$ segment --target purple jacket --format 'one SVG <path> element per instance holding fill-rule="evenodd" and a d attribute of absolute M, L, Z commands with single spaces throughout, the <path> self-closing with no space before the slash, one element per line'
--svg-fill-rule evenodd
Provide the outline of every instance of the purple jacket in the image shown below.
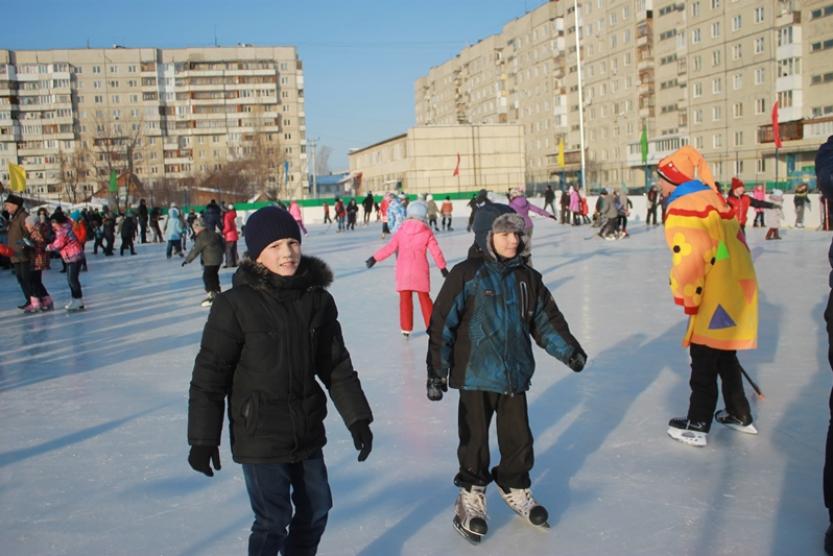
<path fill-rule="evenodd" d="M 430 278 L 428 261 L 426 255 L 426 250 L 430 250 L 435 262 L 440 269 L 447 268 L 446 261 L 433 233 L 426 223 L 420 220 L 408 218 L 402 224 L 389 242 L 374 253 L 373 258 L 380 262 L 395 252 L 397 256 L 396 265 L 396 291 L 407 291 L 430 292 Z"/>
<path fill-rule="evenodd" d="M 524 219 L 524 224 L 526 229 L 531 229 L 533 226 L 532 220 L 529 216 L 529 212 L 531 211 L 539 215 L 547 217 L 553 216 L 548 212 L 530 203 L 525 196 L 517 196 L 510 201 L 509 206 Z"/>
<path fill-rule="evenodd" d="M 69 222 L 62 224 L 56 231 L 55 240 L 45 248 L 52 251 L 58 251 L 64 262 L 70 263 L 78 261 L 83 258 L 83 248 L 72 231 L 71 224 Z"/>

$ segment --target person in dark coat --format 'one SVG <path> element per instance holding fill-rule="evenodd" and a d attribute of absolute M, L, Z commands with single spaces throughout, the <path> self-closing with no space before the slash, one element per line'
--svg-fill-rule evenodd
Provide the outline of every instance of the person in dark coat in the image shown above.
<path fill-rule="evenodd" d="M 544 210 L 547 210 L 548 205 L 550 207 L 549 209 L 552 214 L 558 214 L 558 211 L 554 208 L 555 194 L 551 185 L 547 185 L 546 189 L 544 193 Z"/>
<path fill-rule="evenodd" d="M 371 411 L 345 346 L 334 299 L 326 289 L 333 281 L 332 271 L 321 259 L 301 255 L 301 232 L 291 214 L 276 207 L 265 207 L 248 218 L 244 233 L 248 255 L 235 274 L 232 288 L 216 296 L 204 330 L 191 381 L 188 414 L 189 465 L 208 476 L 220 469 L 219 444 L 227 399 L 232 457 L 241 464 L 255 519 L 249 539 L 249 554 L 314 554 L 325 528 L 332 501 L 322 449 L 326 442 L 324 419 L 328 409 L 323 384 L 352 436 L 362 462 L 372 450 Z"/>
<path fill-rule="evenodd" d="M 219 269 L 222 262 L 225 248 L 224 242 L 219 234 L 206 226 L 203 217 L 197 217 L 193 223 L 195 238 L 194 244 L 190 251 L 181 264 L 183 267 L 194 260 L 198 255 L 203 268 L 203 280 L 207 298 L 200 304 L 206 307 L 212 304 L 216 296 L 221 290 L 219 279 Z"/>
<path fill-rule="evenodd" d="M 13 253 L 10 258 L 18 282 L 26 301 L 18 307 L 25 311 L 30 305 L 33 294 L 32 287 L 32 268 L 31 251 L 25 247 L 24 241 L 28 239 L 29 235 L 24 224 L 28 214 L 24 206 L 24 200 L 16 194 L 9 194 L 4 201 L 4 208 L 10 215 L 7 232 L 7 240 L 9 248 Z"/>
<path fill-rule="evenodd" d="M 131 209 L 128 209 L 121 224 L 121 237 L 120 256 L 123 256 L 126 249 L 129 249 L 131 255 L 135 255 L 134 240 L 136 233 L 136 222 Z"/>
<path fill-rule="evenodd" d="M 560 200 L 561 223 L 570 224 L 570 196 L 568 190 L 564 189 L 561 193 Z"/>
<path fill-rule="evenodd" d="M 205 224 L 205 227 L 211 230 L 222 230 L 221 213 L 220 207 L 214 199 L 212 199 L 203 211 L 203 216 Z"/>
<path fill-rule="evenodd" d="M 587 357 L 558 308 L 540 273 L 528 266 L 524 257 L 525 221 L 507 205 L 487 204 L 477 210 L 474 223 L 475 243 L 469 250 L 468 258 L 454 267 L 446 278 L 436 300 L 430 320 L 427 362 L 427 393 L 430 400 L 439 401 L 449 386 L 460 390 L 458 417 L 459 445 L 458 450 L 459 470 L 453 481 L 460 488 L 454 522 L 476 535 L 485 534 L 485 488 L 495 480 L 500 495 L 516 512 L 524 514 L 533 524 L 540 525 L 547 521 L 547 511 L 535 502 L 530 491 L 530 472 L 533 465 L 533 440 L 528 421 L 526 395 L 535 366 L 530 336 L 548 353 L 578 372 L 583 369 Z M 501 456 L 499 465 L 490 469 L 488 440 L 492 415 L 497 415 L 497 435 Z M 483 509 L 473 515 L 465 511 L 471 507 Z"/>
<path fill-rule="evenodd" d="M 823 492 L 825 505 L 828 510 L 830 524 L 826 532 L 824 542 L 825 552 L 829 555 L 833 555 L 833 390 L 831 390 L 829 401 L 830 420 L 827 434 L 825 460 L 823 472 Z M 818 150 L 815 161 L 817 184 L 823 196 L 828 202 L 833 201 L 833 134 Z M 828 280 L 828 284 L 831 289 L 824 314 L 828 338 L 828 362 L 833 370 L 833 271 L 831 272 Z M 828 251 L 828 258 L 831 268 L 833 268 L 833 241 Z"/>
<path fill-rule="evenodd" d="M 146 203 L 145 199 L 140 199 L 140 203 L 138 209 L 138 221 L 140 229 L 140 242 L 143 244 L 147 243 L 147 230 L 149 218 L 149 212 Z"/>
<path fill-rule="evenodd" d="M 363 224 L 368 226 L 371 214 L 374 208 L 374 198 L 372 192 L 368 191 L 367 195 L 365 197 L 362 202 L 363 212 Z"/>
<path fill-rule="evenodd" d="M 161 209 L 157 206 L 155 206 L 150 209 L 149 214 L 149 221 L 151 229 L 153 233 L 152 243 L 160 242 L 164 241 L 162 232 L 159 225 L 159 221 L 161 217 Z"/>

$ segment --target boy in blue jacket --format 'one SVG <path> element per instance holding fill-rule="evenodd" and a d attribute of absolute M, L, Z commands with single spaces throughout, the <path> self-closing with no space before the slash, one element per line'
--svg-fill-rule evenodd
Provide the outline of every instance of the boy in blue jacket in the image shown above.
<path fill-rule="evenodd" d="M 460 390 L 458 417 L 459 451 L 459 470 L 453 482 L 460 488 L 455 507 L 454 526 L 466 539 L 476 543 L 487 531 L 485 494 L 488 483 L 495 480 L 501 498 L 516 512 L 534 525 L 547 526 L 548 511 L 531 496 L 529 473 L 533 465 L 533 438 L 529 427 L 526 396 L 535 365 L 530 336 L 545 350 L 578 373 L 584 367 L 587 356 L 573 335 L 539 273 L 527 265 L 522 255 L 525 240 L 523 219 L 505 204 L 487 204 L 477 211 L 474 221 L 475 242 L 465 260 L 454 267 L 446 279 L 434 306 L 429 331 L 428 376 L 427 391 L 430 401 L 440 400 L 449 385 Z M 500 464 L 490 470 L 488 435 L 491 418 L 497 414 L 497 434 L 501 457 Z"/>

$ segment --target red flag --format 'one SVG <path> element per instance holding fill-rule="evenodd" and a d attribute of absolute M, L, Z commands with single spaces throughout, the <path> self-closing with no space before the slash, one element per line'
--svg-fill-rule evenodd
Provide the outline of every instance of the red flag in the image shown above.
<path fill-rule="evenodd" d="M 772 112 L 772 118 L 773 134 L 775 146 L 776 150 L 777 149 L 782 147 L 782 143 L 780 134 L 779 123 L 779 117 L 778 112 L 779 104 L 777 99 L 773 105 Z"/>
<path fill-rule="evenodd" d="M 459 176 L 460 172 L 460 163 L 461 157 L 459 153 L 457 153 L 457 163 L 452 175 L 455 176 Z"/>

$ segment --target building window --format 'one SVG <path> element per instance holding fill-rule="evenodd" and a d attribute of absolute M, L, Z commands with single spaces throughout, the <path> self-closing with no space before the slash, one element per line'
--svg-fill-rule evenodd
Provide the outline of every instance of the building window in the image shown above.
<path fill-rule="evenodd" d="M 742 102 L 738 102 L 733 105 L 733 117 L 736 119 L 742 118 L 743 114 L 743 104 Z"/>
<path fill-rule="evenodd" d="M 761 158 L 762 159 L 757 159 L 756 164 L 756 169 L 757 173 L 764 173 L 766 170 L 765 159 Z"/>
<path fill-rule="evenodd" d="M 101 67 L 97 65 L 94 65 L 92 68 L 92 73 L 96 74 L 100 74 L 101 72 Z"/>
<path fill-rule="evenodd" d="M 756 100 L 755 108 L 756 107 L 755 111 L 756 115 L 759 115 L 765 113 L 766 109 L 766 99 L 764 98 L 760 98 Z"/>
<path fill-rule="evenodd" d="M 711 36 L 712 38 L 716 38 L 720 37 L 720 23 L 718 20 L 717 22 L 713 22 L 711 26 Z"/>
<path fill-rule="evenodd" d="M 694 71 L 700 71 L 702 68 L 702 60 L 701 56 L 698 55 L 693 57 L 693 65 Z"/>
<path fill-rule="evenodd" d="M 815 42 L 811 44 L 811 52 L 813 53 L 833 48 L 833 39 L 829 39 L 824 41 Z"/>
<path fill-rule="evenodd" d="M 699 44 L 701 41 L 701 31 L 699 28 L 697 29 L 692 30 L 691 35 L 691 43 L 694 44 Z"/>
<path fill-rule="evenodd" d="M 741 131 L 736 131 L 734 135 L 735 141 L 735 146 L 742 146 L 743 144 L 743 132 Z"/>
<path fill-rule="evenodd" d="M 702 94 L 702 83 L 700 82 L 695 82 L 692 87 L 692 94 L 693 98 L 698 98 L 703 95 Z"/>
<path fill-rule="evenodd" d="M 744 163 L 743 165 L 743 160 L 737 159 L 734 164 L 735 172 L 734 172 L 736 176 L 739 176 L 743 174 L 743 169 Z"/>
<path fill-rule="evenodd" d="M 754 52 L 755 54 L 759 54 L 764 52 L 764 37 L 760 37 L 755 39 L 754 44 Z"/>
<path fill-rule="evenodd" d="M 755 7 L 755 12 L 754 19 L 755 23 L 762 23 L 764 20 L 764 7 L 757 7 L 756 9 Z"/>
<path fill-rule="evenodd" d="M 698 136 L 696 137 L 695 138 L 695 146 L 698 150 L 702 150 L 703 148 L 704 143 L 703 138 L 702 136 Z"/>
<path fill-rule="evenodd" d="M 721 62 L 721 51 L 719 50 L 714 50 L 713 53 L 713 66 L 719 66 Z"/>
<path fill-rule="evenodd" d="M 801 73 L 800 68 L 800 58 L 786 58 L 778 61 L 778 77 L 784 77 L 792 75 L 797 75 Z"/>
<path fill-rule="evenodd" d="M 700 14 L 700 3 L 698 0 L 697 2 L 693 2 L 691 6 L 692 17 L 698 17 Z"/>
<path fill-rule="evenodd" d="M 787 108 L 793 106 L 793 90 L 788 90 L 786 91 L 778 91 L 777 94 L 779 106 L 781 108 Z"/>
<path fill-rule="evenodd" d="M 739 13 L 738 15 L 735 15 L 732 19 L 732 29 L 733 31 L 737 31 L 741 29 L 742 25 L 742 17 Z"/>
<path fill-rule="evenodd" d="M 733 88 L 734 90 L 738 90 L 742 88 L 742 73 L 736 73 L 733 77 Z"/>
<path fill-rule="evenodd" d="M 721 4 L 720 1 L 721 0 L 711 0 L 711 3 L 712 9 L 719 9 Z"/>
<path fill-rule="evenodd" d="M 713 94 L 721 94 L 722 92 L 722 79 L 720 78 L 714 78 L 713 81 L 712 86 Z"/>
<path fill-rule="evenodd" d="M 738 43 L 732 46 L 732 54 L 733 60 L 737 60 L 741 58 L 742 56 L 742 44 Z"/>
<path fill-rule="evenodd" d="M 788 45 L 793 43 L 793 26 L 786 26 L 778 29 L 778 46 Z"/>
<path fill-rule="evenodd" d="M 715 121 L 719 121 L 722 117 L 722 110 L 720 106 L 713 106 L 712 113 L 713 111 L 712 120 Z"/>
<path fill-rule="evenodd" d="M 820 8 L 811 11 L 811 20 L 812 20 L 833 15 L 833 4 Z"/>
<path fill-rule="evenodd" d="M 760 85 L 764 83 L 765 71 L 764 67 L 760 67 L 755 69 L 755 85 Z"/>
<path fill-rule="evenodd" d="M 699 109 L 695 109 L 697 110 L 694 110 L 692 116 L 694 123 L 702 123 L 703 119 L 703 111 Z"/>

